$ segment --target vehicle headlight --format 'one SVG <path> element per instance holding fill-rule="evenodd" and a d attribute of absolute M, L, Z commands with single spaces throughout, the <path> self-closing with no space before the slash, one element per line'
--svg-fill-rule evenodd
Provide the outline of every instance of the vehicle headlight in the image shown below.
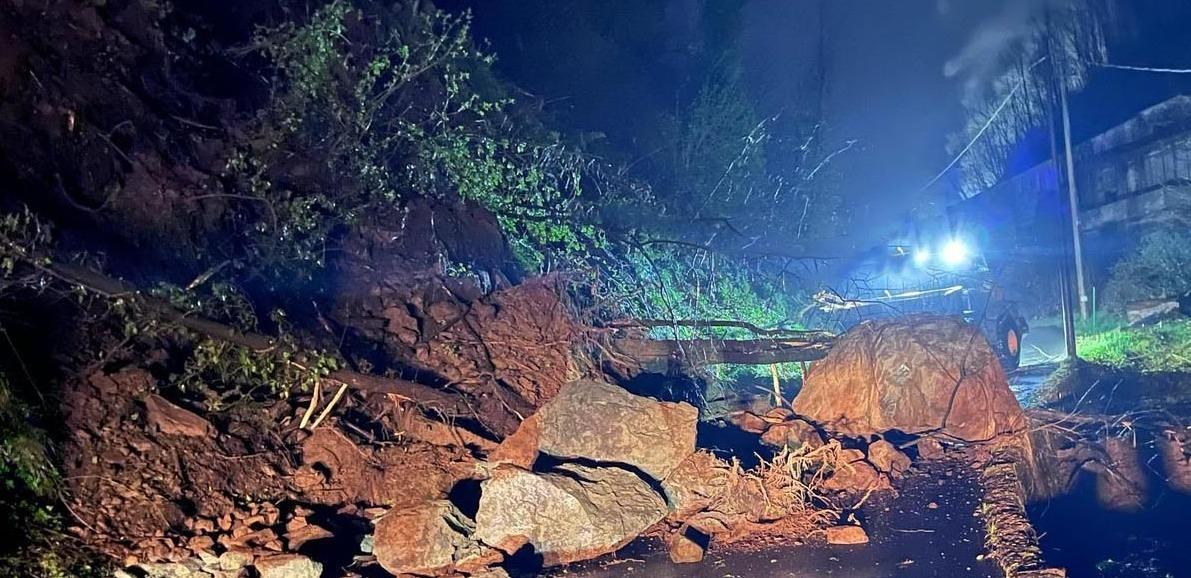
<path fill-rule="evenodd" d="M 949 266 L 957 266 L 965 264 L 968 260 L 970 256 L 970 251 L 967 245 L 963 242 L 959 240 L 951 240 L 942 248 L 941 256 L 944 263 Z"/>

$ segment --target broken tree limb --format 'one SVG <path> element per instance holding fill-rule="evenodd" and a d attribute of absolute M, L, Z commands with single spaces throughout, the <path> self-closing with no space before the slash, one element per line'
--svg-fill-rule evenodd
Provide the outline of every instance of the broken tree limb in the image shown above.
<path fill-rule="evenodd" d="M 722 339 L 658 340 L 617 338 L 611 341 L 612 348 L 619 354 L 637 361 L 643 365 L 651 363 L 673 360 L 681 360 L 693 365 L 735 364 L 766 365 L 778 363 L 814 361 L 824 358 L 834 341 L 827 339 L 775 339 L 738 340 Z"/>

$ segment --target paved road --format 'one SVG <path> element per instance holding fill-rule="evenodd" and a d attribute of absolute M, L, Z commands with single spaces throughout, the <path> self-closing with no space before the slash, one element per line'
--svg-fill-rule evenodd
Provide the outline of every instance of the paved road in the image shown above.
<path fill-rule="evenodd" d="M 899 497 L 865 506 L 860 516 L 870 534 L 871 543 L 861 546 L 835 546 L 811 544 L 754 553 L 712 551 L 701 564 L 677 565 L 671 563 L 665 550 L 656 544 L 634 544 L 614 557 L 561 570 L 549 576 L 583 578 L 640 577 L 645 578 L 810 578 L 818 577 L 861 578 L 989 578 L 1001 576 L 999 569 L 989 561 L 976 561 L 982 551 L 983 529 L 974 514 L 978 501 L 978 492 L 969 470 L 963 466 L 951 465 L 915 474 L 905 485 Z M 938 508 L 927 507 L 934 501 Z"/>

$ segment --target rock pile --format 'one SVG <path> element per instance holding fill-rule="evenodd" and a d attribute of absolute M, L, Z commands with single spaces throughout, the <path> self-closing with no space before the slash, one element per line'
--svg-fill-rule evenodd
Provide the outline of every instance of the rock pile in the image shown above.
<path fill-rule="evenodd" d="M 672 510 L 660 486 L 695 449 L 697 410 L 688 404 L 662 402 L 637 396 L 608 383 L 583 380 L 564 385 L 556 397 L 531 416 L 478 467 L 480 497 L 471 518 L 449 502 L 436 502 L 390 513 L 377 521 L 373 549 L 380 565 L 393 574 L 433 575 L 452 573 L 472 574 L 520 552 L 531 551 L 547 566 L 587 559 L 615 551 L 664 518 Z"/>
<path fill-rule="evenodd" d="M 569 563 L 611 553 L 652 528 L 671 533 L 672 556 L 679 561 L 698 561 L 710 540 L 738 535 L 807 507 L 806 502 L 783 501 L 776 486 L 768 487 L 764 475 L 754 475 L 696 448 L 697 411 L 693 406 L 640 397 L 605 382 L 582 380 L 565 385 L 556 397 L 529 418 L 476 468 L 480 494 L 473 512 L 464 512 L 459 506 L 443 500 L 391 512 L 377 521 L 373 541 L 376 560 L 390 573 L 429 576 L 455 574 L 472 575 L 512 557 L 524 557 L 528 551 L 545 566 Z M 767 428 L 783 433 L 782 443 L 825 443 L 807 423 L 795 422 L 789 413 L 768 417 Z"/>
<path fill-rule="evenodd" d="M 114 578 L 132 578 L 139 576 L 146 578 L 240 578 L 251 568 L 259 578 L 321 578 L 324 566 L 303 556 L 295 554 L 277 554 L 256 559 L 230 551 L 219 556 L 207 555 L 176 562 L 139 564 L 115 572 Z"/>

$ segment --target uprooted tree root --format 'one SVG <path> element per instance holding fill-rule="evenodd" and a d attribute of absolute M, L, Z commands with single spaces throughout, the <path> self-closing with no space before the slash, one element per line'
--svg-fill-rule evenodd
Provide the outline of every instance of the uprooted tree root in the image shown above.
<path fill-rule="evenodd" d="M 850 466 L 844 460 L 841 446 L 836 439 L 820 447 L 812 449 L 805 445 L 797 449 L 784 448 L 770 460 L 762 460 L 757 468 L 744 474 L 758 481 L 765 497 L 767 507 L 786 514 L 803 513 L 813 509 L 816 514 L 830 514 L 830 510 L 819 510 L 816 506 L 830 506 L 830 501 L 819 490 L 826 478 L 837 469 Z"/>
<path fill-rule="evenodd" d="M 757 467 L 745 471 L 735 459 L 729 471 L 726 489 L 718 500 L 692 521 L 692 525 L 707 527 L 710 520 L 720 527 L 713 533 L 714 542 L 745 551 L 778 543 L 808 538 L 815 532 L 839 519 L 839 511 L 820 490 L 822 483 L 836 469 L 846 467 L 839 442 L 833 439 L 826 445 L 813 449 L 806 446 L 796 449 L 785 448 L 771 459 L 762 461 Z"/>

